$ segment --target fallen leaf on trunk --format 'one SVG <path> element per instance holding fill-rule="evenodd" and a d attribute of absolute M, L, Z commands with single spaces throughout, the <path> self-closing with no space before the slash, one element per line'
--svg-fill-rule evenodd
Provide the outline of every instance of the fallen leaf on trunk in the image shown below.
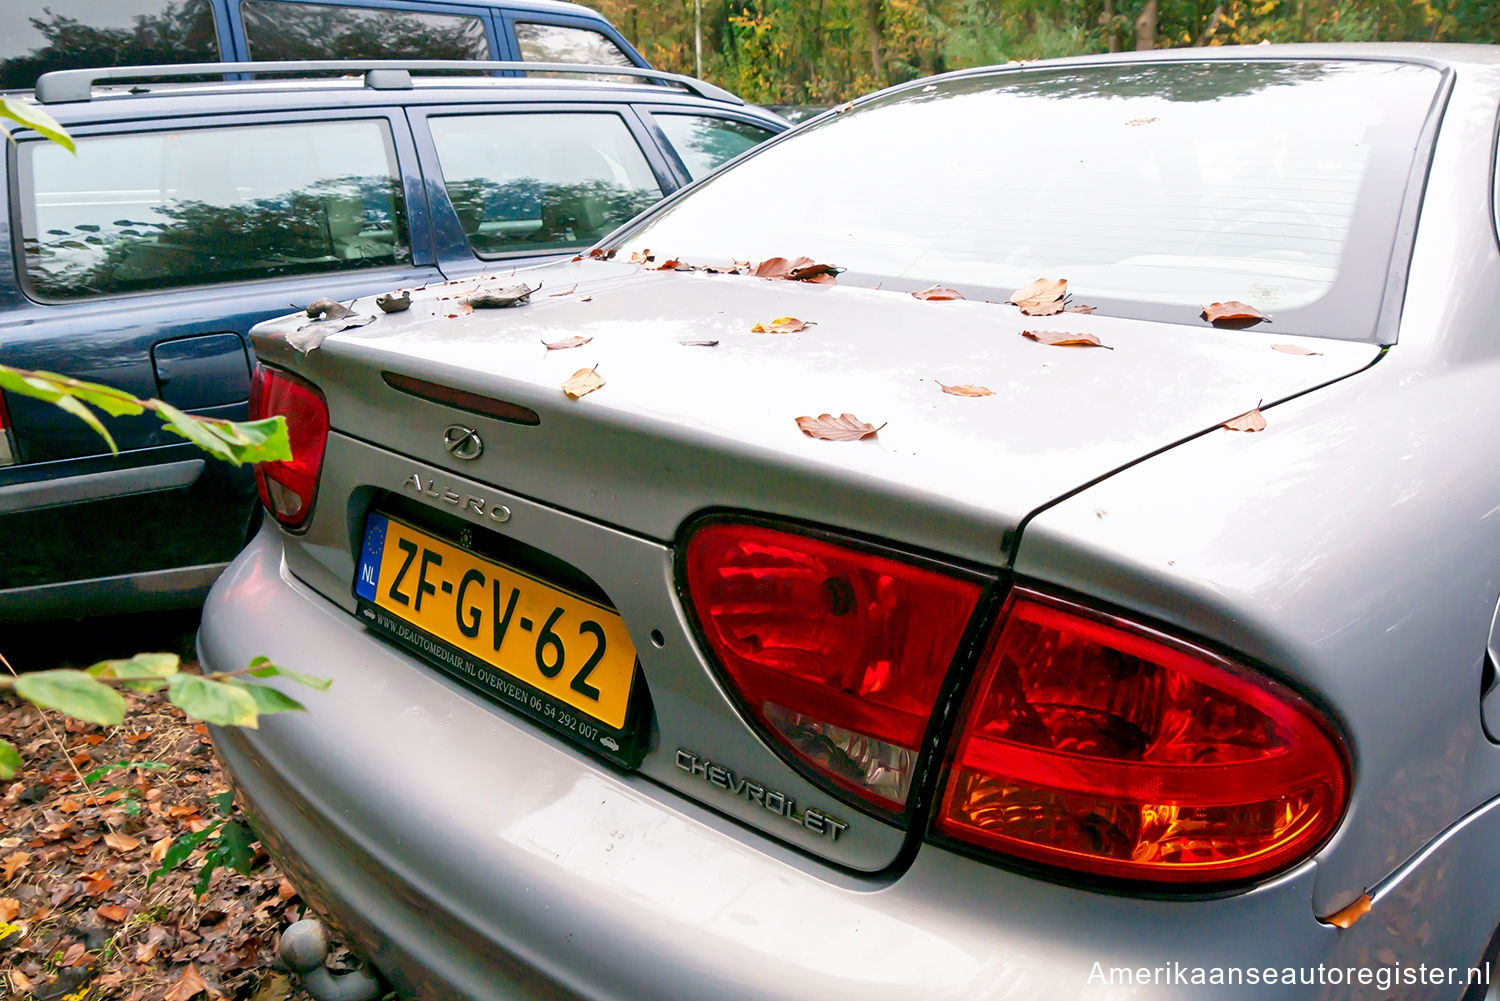
<path fill-rule="evenodd" d="M 986 387 L 982 386 L 966 384 L 949 385 L 938 382 L 942 390 L 946 394 L 964 397 L 981 397 L 994 395 L 993 391 Z"/>
<path fill-rule="evenodd" d="M 600 388 L 605 384 L 605 380 L 598 375 L 595 368 L 583 368 L 578 370 L 562 384 L 562 390 L 571 399 L 578 399 Z"/>
<path fill-rule="evenodd" d="M 1249 304 L 1237 301 L 1214 302 L 1203 308 L 1201 315 L 1211 323 L 1270 320 L 1270 317 Z"/>
<path fill-rule="evenodd" d="M 1067 279 L 1044 279 L 1038 279 L 1027 286 L 1012 293 L 1008 301 L 1020 308 L 1023 314 L 1040 316 L 1053 315 L 1063 310 L 1067 286 Z"/>
<path fill-rule="evenodd" d="M 921 300 L 937 301 L 956 300 L 961 300 L 965 297 L 956 290 L 934 284 L 925 289 L 911 293 L 914 298 Z"/>
<path fill-rule="evenodd" d="M 794 317 L 787 316 L 774 319 L 768 324 L 758 322 L 751 328 L 751 332 L 756 333 L 783 334 L 799 332 L 810 326 L 816 325 L 814 321 L 804 321 Z"/>
<path fill-rule="evenodd" d="M 577 290 L 577 282 L 574 285 L 567 289 L 559 292 L 552 293 L 547 297 L 560 297 L 572 295 Z"/>
<path fill-rule="evenodd" d="M 686 346 L 715 347 L 720 343 L 717 339 L 706 339 L 704 340 L 681 340 L 677 343 Z"/>
<path fill-rule="evenodd" d="M 480 288 L 467 296 L 461 301 L 474 309 L 485 308 L 510 308 L 526 304 L 533 293 L 541 288 L 541 284 L 534 288 L 523 284 L 509 286 Z"/>
<path fill-rule="evenodd" d="M 579 347 L 592 341 L 593 337 L 575 336 L 554 342 L 542 341 L 548 351 L 556 350 L 561 350 Z"/>
<path fill-rule="evenodd" d="M 836 114 L 842 114 L 852 110 L 854 106 L 854 102 L 852 100 L 836 106 L 831 110 Z"/>
<path fill-rule="evenodd" d="M 305 309 L 305 313 L 309 319 L 317 320 L 321 319 L 330 320 L 341 319 L 354 314 L 352 308 L 332 299 L 323 297 L 313 300 Z"/>
<path fill-rule="evenodd" d="M 756 264 L 749 272 L 750 276 L 776 280 L 790 280 L 817 283 L 834 283 L 837 275 L 842 269 L 829 265 L 816 263 L 811 258 L 805 257 L 789 260 L 783 257 L 774 257 Z"/>
<path fill-rule="evenodd" d="M 1126 124 L 1129 126 L 1141 126 L 1153 123 L 1159 120 L 1154 116 L 1149 117 L 1143 117 L 1130 120 Z"/>
<path fill-rule="evenodd" d="M 104 836 L 104 843 L 116 851 L 125 852 L 131 851 L 140 845 L 140 840 L 120 832 L 112 832 Z"/>
<path fill-rule="evenodd" d="M 1085 315 L 1090 314 L 1096 310 L 1096 307 L 1087 305 L 1075 305 L 1066 307 L 1064 312 L 1070 313 L 1083 314 Z"/>
<path fill-rule="evenodd" d="M 455 308 L 455 312 L 445 314 L 447 318 L 457 318 L 461 316 L 471 314 L 475 311 L 473 305 L 463 304 Z"/>
<path fill-rule="evenodd" d="M 102 905 L 97 909 L 100 916 L 111 922 L 116 923 L 123 922 L 130 914 L 130 910 L 120 905 L 108 904 Z"/>
<path fill-rule="evenodd" d="M 644 249 L 641 251 L 632 253 L 630 259 L 630 263 L 643 264 L 653 261 L 655 257 L 649 249 Z"/>
<path fill-rule="evenodd" d="M 1098 337 L 1090 333 L 1057 331 L 1027 330 L 1022 332 L 1023 337 L 1044 344 L 1054 346 L 1101 347 L 1112 350 L 1110 346 L 1102 344 Z"/>
<path fill-rule="evenodd" d="M 207 985 L 194 963 L 189 963 L 176 982 L 162 995 L 162 1001 L 187 1001 L 194 996 L 207 989 Z"/>
<path fill-rule="evenodd" d="M 1280 343 L 1271 345 L 1271 349 L 1287 354 L 1301 356 L 1315 356 L 1323 354 L 1298 345 Z"/>
<path fill-rule="evenodd" d="M 846 413 L 836 417 L 825 412 L 816 418 L 805 416 L 797 417 L 795 421 L 803 433 L 818 439 L 834 441 L 854 441 L 874 436 L 885 424 L 876 427 L 860 420 L 852 414 Z"/>
<path fill-rule="evenodd" d="M 411 295 L 409 290 L 401 290 L 387 293 L 376 298 L 375 302 L 378 308 L 387 314 L 408 310 L 411 304 Z"/>
<path fill-rule="evenodd" d="M 1258 407 L 1225 422 L 1221 426 L 1234 431 L 1253 432 L 1264 430 L 1268 425 Z"/>
<path fill-rule="evenodd" d="M 1372 900 L 1366 892 L 1343 909 L 1324 919 L 1328 923 L 1342 929 L 1348 929 L 1371 910 Z"/>

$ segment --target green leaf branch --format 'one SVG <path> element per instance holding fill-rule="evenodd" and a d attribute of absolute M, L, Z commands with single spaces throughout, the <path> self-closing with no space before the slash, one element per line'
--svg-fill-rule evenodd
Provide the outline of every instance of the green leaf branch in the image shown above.
<path fill-rule="evenodd" d="M 103 727 L 121 724 L 128 704 L 118 688 L 144 692 L 165 689 L 167 699 L 193 719 L 221 726 L 257 727 L 259 717 L 284 711 L 306 711 L 302 704 L 276 688 L 246 678 L 280 678 L 324 692 L 332 681 L 280 668 L 262 656 L 244 668 L 210 677 L 180 670 L 180 659 L 173 653 L 146 653 L 122 660 L 101 661 L 85 670 L 57 669 L 0 677 L 0 688 L 10 688 L 27 701 Z M 0 779 L 13 778 L 22 765 L 16 747 L 0 738 Z"/>
<path fill-rule="evenodd" d="M 0 119 L 7 119 L 27 128 L 31 128 L 46 138 L 76 153 L 74 142 L 63 127 L 45 111 L 35 105 L 14 97 L 0 97 Z M 0 120 L 0 131 L 9 137 L 10 129 Z"/>
<path fill-rule="evenodd" d="M 135 416 L 150 411 L 159 417 L 168 431 L 188 440 L 216 457 L 235 465 L 292 459 L 285 417 L 277 416 L 255 421 L 238 422 L 189 414 L 158 399 L 143 399 L 118 389 L 49 372 L 21 369 L 0 365 L 0 390 L 51 403 L 82 420 L 101 436 L 113 453 L 119 452 L 116 443 L 96 411 L 111 417 Z"/>

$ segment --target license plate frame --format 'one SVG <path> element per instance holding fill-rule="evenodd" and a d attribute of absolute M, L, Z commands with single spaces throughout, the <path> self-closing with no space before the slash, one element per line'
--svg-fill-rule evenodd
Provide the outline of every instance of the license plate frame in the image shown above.
<path fill-rule="evenodd" d="M 353 589 L 358 615 L 366 626 L 493 703 L 520 714 L 621 767 L 635 769 L 646 752 L 649 699 L 636 653 L 617 611 L 608 604 L 531 572 L 482 544 L 483 530 L 444 531 L 425 518 L 410 518 L 382 509 L 371 509 L 365 522 Z M 440 622 L 434 629 L 433 613 L 415 612 L 392 601 L 391 583 L 399 579 L 408 600 L 418 577 L 410 565 L 401 579 L 388 563 L 387 536 L 414 541 L 448 561 L 447 569 L 421 581 L 432 586 L 415 596 L 452 610 L 456 625 L 465 611 L 475 613 L 472 622 L 482 639 L 501 617 L 502 592 L 515 588 L 511 608 L 523 594 L 529 605 L 554 602 L 556 648 L 537 640 L 535 680 L 517 668 L 513 635 L 519 640 L 537 637 L 543 622 L 505 612 L 504 639 L 493 653 Z M 584 613 L 591 628 L 578 642 L 597 642 L 602 655 L 607 634 L 612 644 L 604 676 L 587 675 L 584 690 L 601 680 L 613 687 L 596 690 L 614 711 L 597 713 L 578 688 L 564 689 L 541 674 L 549 658 L 562 667 L 569 651 L 564 645 L 570 626 Z M 477 601 L 464 609 L 458 574 L 479 573 L 494 593 L 492 621 L 486 621 Z M 579 684 L 578 672 L 558 673 L 557 678 L 569 677 L 570 686 Z M 629 666 L 620 658 L 620 638 L 629 649 Z M 618 686 L 623 676 L 625 686 L 622 714 Z"/>

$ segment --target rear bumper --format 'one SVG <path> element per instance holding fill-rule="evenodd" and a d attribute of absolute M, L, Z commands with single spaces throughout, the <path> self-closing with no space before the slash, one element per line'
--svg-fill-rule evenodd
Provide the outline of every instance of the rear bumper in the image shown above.
<path fill-rule="evenodd" d="M 1468 825 L 1416 870 L 1369 917 L 1343 932 L 1318 922 L 1311 912 L 1312 863 L 1254 891 L 1212 900 L 1149 900 L 1056 885 L 922 845 L 898 876 L 858 877 L 802 856 L 635 775 L 617 772 L 476 697 L 368 633 L 353 617 L 285 573 L 278 534 L 267 527 L 222 577 L 207 601 L 199 643 L 205 668 L 229 670 L 257 655 L 336 680 L 330 692 L 306 700 L 311 712 L 267 717 L 259 730 L 216 730 L 218 749 L 272 855 L 407 998 L 761 999 L 1214 998 L 1335 998 L 1370 992 L 1332 983 L 1219 986 L 1183 983 L 1174 969 L 1213 970 L 1353 969 L 1401 964 L 1464 967 L 1477 958 L 1490 934 L 1500 883 L 1491 854 L 1500 829 L 1493 819 Z M 1463 986 L 1403 985 L 1398 978 L 1385 997 L 1458 998 Z M 1163 971 L 1122 984 L 1124 969 Z"/>

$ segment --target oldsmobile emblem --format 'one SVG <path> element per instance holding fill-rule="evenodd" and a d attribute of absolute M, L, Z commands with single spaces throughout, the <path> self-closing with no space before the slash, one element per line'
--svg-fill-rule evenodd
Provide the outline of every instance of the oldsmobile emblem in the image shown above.
<path fill-rule="evenodd" d="M 483 443 L 476 429 L 457 424 L 446 427 L 444 434 L 444 446 L 449 453 L 460 460 L 473 460 L 479 457 L 483 450 Z"/>

